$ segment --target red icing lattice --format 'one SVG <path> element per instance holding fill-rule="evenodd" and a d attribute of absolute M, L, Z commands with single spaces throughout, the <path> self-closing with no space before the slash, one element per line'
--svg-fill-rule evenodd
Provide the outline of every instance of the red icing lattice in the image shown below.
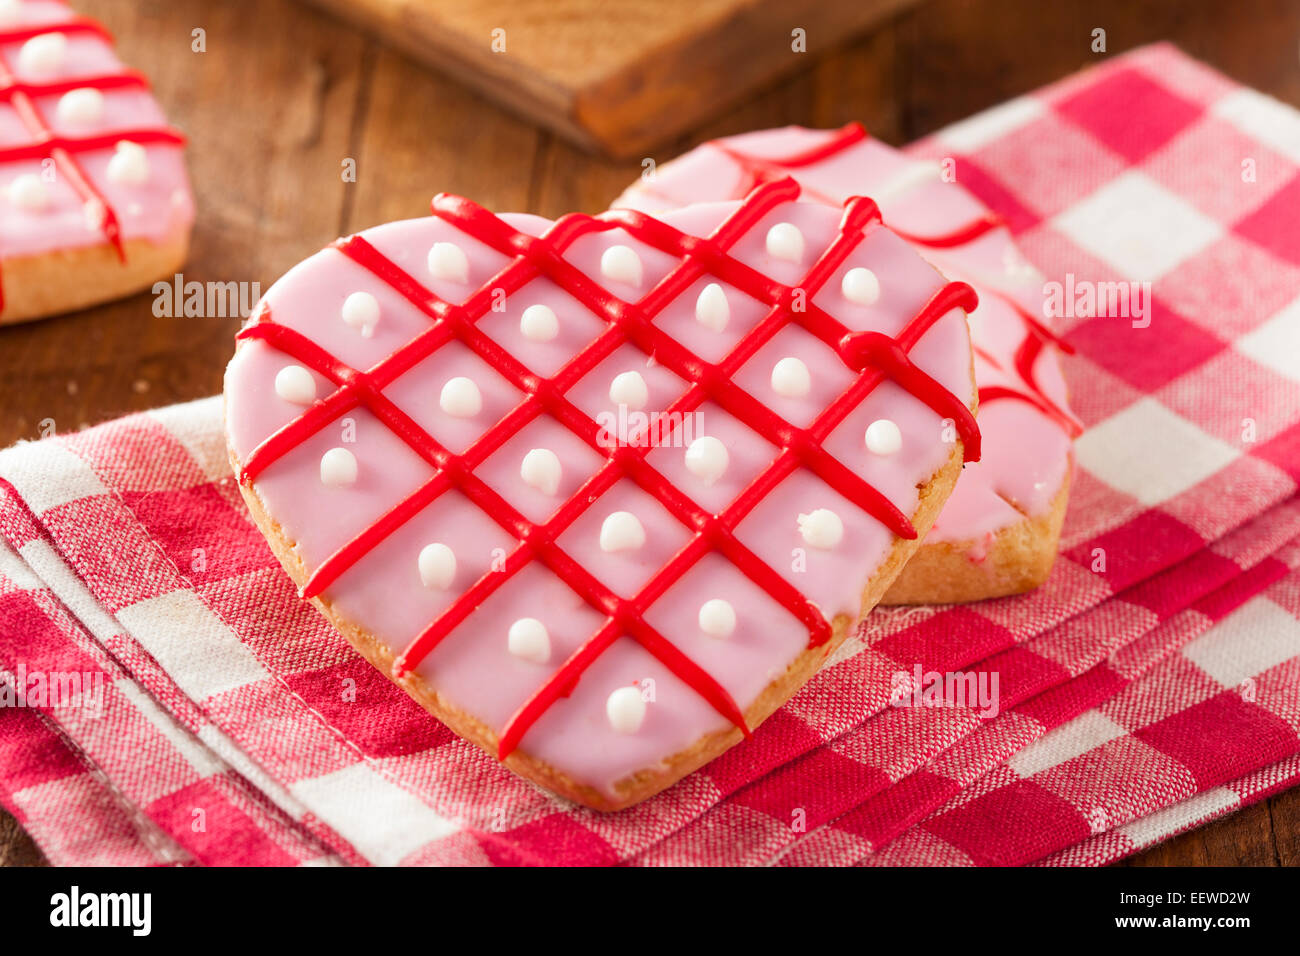
<path fill-rule="evenodd" d="M 734 529 L 786 476 L 804 467 L 902 537 L 917 537 L 908 519 L 878 491 L 822 448 L 825 437 L 887 377 L 956 424 L 968 461 L 979 458 L 979 433 L 968 406 L 910 361 L 907 352 L 936 321 L 955 307 L 974 309 L 975 294 L 965 283 L 947 283 L 894 339 L 877 332 L 854 332 L 812 303 L 816 293 L 880 217 L 874 201 L 857 197 L 846 201 L 838 233 L 797 286 L 784 286 L 730 255 L 731 247 L 776 207 L 799 197 L 800 185 L 788 178 L 761 184 L 707 239 L 689 235 L 643 213 L 618 209 L 596 217 L 574 214 L 558 219 L 540 238 L 522 233 L 482 207 L 456 196 L 435 196 L 432 213 L 512 260 L 459 306 L 440 299 L 359 235 L 337 241 L 334 247 L 378 277 L 431 319 L 431 326 L 365 372 L 350 367 L 293 329 L 276 323 L 266 307 L 238 337 L 265 341 L 333 382 L 337 388 L 253 449 L 239 478 L 249 483 L 268 466 L 351 408 L 363 406 L 436 470 L 432 478 L 320 564 L 301 590 L 304 597 L 316 596 L 393 531 L 448 489 L 455 488 L 520 542 L 501 564 L 481 577 L 406 647 L 394 666 L 399 677 L 414 668 L 484 600 L 530 561 L 537 558 L 602 615 L 606 621 L 516 713 L 500 735 L 499 756 L 504 759 L 554 701 L 570 692 L 587 667 L 621 636 L 628 635 L 748 736 L 743 714 L 723 687 L 644 620 L 648 607 L 708 552 L 717 551 L 809 628 L 811 647 L 831 637 L 829 622 L 801 593 L 734 536 Z M 667 410 L 667 421 L 678 421 L 709 400 L 781 447 L 777 458 L 716 516 L 699 507 L 646 461 L 650 445 L 609 447 L 599 425 L 564 397 L 568 389 L 626 341 L 691 384 Z M 694 535 L 631 599 L 621 598 L 557 545 L 557 539 L 598 497 L 625 476 L 652 495 Z M 526 395 L 519 404 L 459 455 L 453 454 L 384 395 L 385 386 L 455 338 Z M 533 524 L 475 474 L 475 468 L 526 424 L 545 413 L 600 452 L 607 461 L 547 521 Z M 538 276 L 551 280 L 606 322 L 606 329 L 550 378 L 539 377 L 476 326 L 501 292 L 510 295 Z M 808 428 L 796 428 L 736 385 L 731 376 L 782 328 L 795 322 L 832 348 L 857 378 Z M 653 324 L 660 311 L 706 274 L 768 305 L 766 316 L 718 363 L 705 362 Z M 581 236 L 616 229 L 681 261 L 637 303 L 614 296 L 562 256 Z"/>
<path fill-rule="evenodd" d="M 147 80 L 139 72 L 123 69 L 119 72 L 38 83 L 20 81 L 0 51 L 0 102 L 9 102 L 32 136 L 31 142 L 0 147 L 0 162 L 53 159 L 58 169 L 86 205 L 97 208 L 100 230 L 124 262 L 125 253 L 116 212 L 82 169 L 76 158 L 81 153 L 109 148 L 124 140 L 141 144 L 160 143 L 184 145 L 184 135 L 171 127 L 148 127 L 112 130 L 85 136 L 58 135 L 35 104 L 34 98 L 88 87 L 102 91 L 126 88 L 148 89 Z M 0 30 L 0 45 L 26 41 L 45 34 L 93 34 L 111 43 L 113 38 L 102 25 L 88 18 L 77 17 L 63 22 Z M 3 308 L 3 289 L 0 285 L 0 308 Z"/>
<path fill-rule="evenodd" d="M 995 288 L 987 288 L 987 292 L 1004 302 L 1025 324 L 1027 334 L 1015 351 L 1013 372 L 1021 379 L 1022 389 L 1005 386 L 980 386 L 979 399 L 981 404 L 999 399 L 1015 399 L 1029 404 L 1058 424 L 1067 434 L 1077 438 L 1083 431 L 1080 423 L 1045 394 L 1034 377 L 1033 367 L 1046 344 L 1051 343 L 1069 355 L 1076 351 L 1011 296 Z M 713 141 L 710 145 L 729 157 L 745 175 L 733 199 L 743 196 L 756 185 L 786 176 L 790 171 L 811 166 L 829 159 L 869 137 L 868 131 L 856 121 L 837 129 L 823 142 L 809 149 L 777 158 L 755 156 L 741 152 L 725 141 Z M 1007 224 L 1002 217 L 991 211 L 986 212 L 945 233 L 918 235 L 890 226 L 899 235 L 913 244 L 939 250 L 954 249 L 975 241 L 990 232 Z M 832 206 L 842 203 L 835 197 L 805 186 L 805 195 Z M 980 355 L 996 367 L 1003 368 L 993 357 L 978 349 Z"/>

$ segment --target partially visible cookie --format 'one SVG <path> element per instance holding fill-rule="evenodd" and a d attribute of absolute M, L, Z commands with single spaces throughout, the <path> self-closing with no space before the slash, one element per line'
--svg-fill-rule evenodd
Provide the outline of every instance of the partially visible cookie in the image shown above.
<path fill-rule="evenodd" d="M 137 292 L 176 272 L 185 259 L 195 210 L 183 158 L 183 136 L 169 125 L 142 75 L 122 65 L 102 24 L 77 15 L 60 0 L 0 0 L 0 325 L 74 310 Z"/>
<path fill-rule="evenodd" d="M 298 265 L 267 291 L 226 372 L 226 424 L 231 460 L 254 519 L 293 580 L 356 648 L 448 726 L 540 785 L 597 809 L 618 809 L 645 799 L 737 743 L 802 685 L 891 584 L 950 493 L 964 457 L 979 455 L 972 359 L 964 309 L 974 304 L 969 286 L 949 282 L 879 221 L 875 203 L 855 198 L 838 209 L 798 200 L 800 187 L 789 179 L 765 184 L 741 202 L 706 204 L 656 218 L 628 210 L 549 221 L 525 215 L 496 215 L 459 197 L 437 196 L 432 217 L 382 225 L 345 239 Z M 854 301 L 851 277 L 869 269 L 892 279 L 872 309 Z M 872 450 L 864 436 L 883 422 L 905 437 L 901 450 Z"/>
<path fill-rule="evenodd" d="M 788 174 L 802 182 L 806 197 L 837 205 L 850 195 L 870 196 L 879 203 L 886 221 L 947 276 L 973 285 L 981 303 L 970 318 L 980 396 L 980 427 L 984 438 L 982 460 L 967 464 L 955 491 L 920 550 L 883 598 L 885 604 L 927 604 L 972 601 L 1030 590 L 1046 580 L 1055 559 L 1072 470 L 1072 442 L 1080 427 L 1070 412 L 1058 360 L 1059 341 L 1036 316 L 1041 312 L 1043 278 L 1021 256 L 1008 229 L 960 183 L 945 181 L 938 164 L 916 160 L 870 138 L 859 124 L 834 131 L 792 127 L 755 132 L 707 143 L 659 167 L 625 191 L 612 205 L 654 211 L 745 195 L 757 183 Z M 874 276 L 858 290 L 866 300 L 878 295 L 885 276 Z"/>

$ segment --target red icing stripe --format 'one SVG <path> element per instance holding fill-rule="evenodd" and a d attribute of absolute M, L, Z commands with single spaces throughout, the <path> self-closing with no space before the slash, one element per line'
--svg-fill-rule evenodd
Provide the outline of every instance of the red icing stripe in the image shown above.
<path fill-rule="evenodd" d="M 106 241 L 113 245 L 121 261 L 126 262 L 117 214 L 75 159 L 78 153 L 114 147 L 118 141 L 127 140 L 143 144 L 150 143 L 185 144 L 184 136 L 170 127 L 120 130 L 83 137 L 59 136 L 50 126 L 34 103 L 33 97 L 56 94 L 87 87 L 103 91 L 129 87 L 148 88 L 142 74 L 124 68 L 121 73 L 100 75 L 42 83 L 28 83 L 18 80 L 4 56 L 0 52 L 0 100 L 9 103 L 32 135 L 33 142 L 0 148 L 0 162 L 53 158 L 58 169 L 88 208 L 94 208 Z M 52 24 L 0 30 L 0 45 L 21 42 L 46 34 L 92 34 L 112 43 L 112 37 L 102 25 L 90 19 L 79 17 L 68 21 Z M 0 311 L 4 306 L 3 287 L 0 282 Z"/>
<path fill-rule="evenodd" d="M 38 36 L 56 32 L 68 35 L 89 33 L 98 36 L 110 44 L 114 42 L 112 36 L 104 25 L 90 18 L 77 16 L 65 21 L 41 25 L 28 25 L 0 30 L 0 44 L 23 42 Z"/>
<path fill-rule="evenodd" d="M 798 168 L 815 164 L 831 157 L 857 143 L 869 139 L 869 134 L 861 123 L 851 122 L 834 131 L 825 142 L 801 152 L 783 157 L 779 162 L 780 166 L 788 168 Z M 723 147 L 716 140 L 714 144 L 729 150 L 729 147 Z"/>
<path fill-rule="evenodd" d="M 1034 400 L 1030 402 L 1059 424 L 1067 434 L 1074 438 L 1079 437 L 1085 429 L 1077 419 L 1054 403 L 1037 387 L 1033 369 L 1038 357 L 1045 347 L 1043 339 L 1027 336 L 1020 344 L 1015 354 L 1015 367 L 1018 375 L 1027 386 Z M 1029 401 L 1024 395 L 1014 395 L 1024 400 Z"/>
<path fill-rule="evenodd" d="M 1066 354 L 1074 354 L 1075 350 L 1073 346 L 1060 337 L 1034 316 L 1013 297 L 997 289 L 989 289 L 990 293 L 1008 304 L 1029 328 L 1033 332 L 1041 339 L 1052 344 Z"/>
<path fill-rule="evenodd" d="M 891 225 L 895 232 L 910 242 L 931 248 L 946 249 L 965 245 L 978 239 L 992 231 L 1003 226 L 1005 222 L 994 213 L 989 212 L 949 232 L 935 235 L 921 236 L 902 231 Z"/>
<path fill-rule="evenodd" d="M 573 214 L 557 221 L 539 238 L 519 232 L 484 208 L 456 196 L 435 196 L 433 212 L 473 238 L 511 257 L 510 263 L 459 306 L 439 299 L 359 235 L 340 241 L 334 247 L 373 273 L 434 321 L 429 329 L 365 372 L 350 368 L 301 334 L 276 323 L 264 308 L 238 338 L 261 339 L 337 384 L 337 390 L 263 441 L 250 453 L 239 478 L 245 482 L 347 410 L 362 404 L 436 469 L 435 476 L 320 564 L 303 589 L 304 598 L 318 595 L 376 545 L 449 488 L 456 488 L 521 543 L 499 566 L 479 579 L 413 641 L 394 666 L 399 677 L 414 668 L 495 590 L 533 559 L 539 559 L 607 620 L 520 709 L 500 735 L 499 756 L 504 760 L 555 700 L 569 693 L 588 666 L 621 635 L 631 637 L 747 735 L 743 714 L 721 686 L 643 619 L 648 607 L 710 550 L 716 550 L 810 629 L 810 647 L 829 641 L 831 626 L 803 595 L 734 536 L 734 529 L 780 481 L 802 466 L 902 536 L 917 535 L 907 518 L 880 493 L 822 449 L 821 440 L 882 381 L 889 378 L 956 422 L 969 461 L 979 456 L 979 432 L 967 406 L 908 360 L 907 349 L 952 308 L 974 308 L 974 292 L 962 283 L 948 284 L 894 340 L 878 333 L 855 333 L 809 302 L 880 216 L 873 201 L 857 198 L 847 202 L 839 233 L 802 281 L 804 311 L 791 309 L 795 288 L 784 286 L 730 256 L 729 249 L 775 206 L 799 197 L 799 185 L 786 178 L 760 186 L 708 239 L 690 236 L 639 212 L 617 211 L 594 217 Z M 688 413 L 709 399 L 783 448 L 775 460 L 718 516 L 701 509 L 646 461 L 650 446 L 603 446 L 599 426 L 564 397 L 567 390 L 623 342 L 630 342 L 692 384 L 666 411 Z M 695 535 L 631 600 L 618 597 L 556 544 L 556 539 L 602 494 L 624 476 L 652 495 Z M 451 453 L 383 396 L 383 387 L 454 337 L 466 345 L 527 396 L 459 456 Z M 547 413 L 606 457 L 605 464 L 544 524 L 534 525 L 473 473 L 476 467 L 530 420 Z M 495 289 L 511 293 L 540 275 L 553 281 L 608 323 L 607 329 L 548 380 L 536 375 L 475 325 L 490 309 Z M 767 341 L 793 321 L 832 347 L 858 378 L 805 429 L 796 428 L 733 383 L 731 375 Z M 652 323 L 661 310 L 706 273 L 770 305 L 769 314 L 718 364 L 703 362 Z M 636 304 L 619 299 L 563 258 L 564 249 L 583 235 L 617 228 L 682 260 Z"/>

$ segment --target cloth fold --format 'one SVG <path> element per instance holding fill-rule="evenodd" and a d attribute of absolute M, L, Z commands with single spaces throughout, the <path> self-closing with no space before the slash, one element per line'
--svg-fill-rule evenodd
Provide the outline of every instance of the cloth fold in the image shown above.
<path fill-rule="evenodd" d="M 1010 223 L 1029 258 L 1064 289 L 1094 288 L 1094 311 L 1055 317 L 1079 352 L 1066 364 L 1076 410 L 1086 424 L 1060 558 L 1049 582 L 1032 594 L 964 607 L 877 610 L 812 681 L 745 743 L 651 801 L 613 816 L 574 807 L 522 781 L 426 715 L 302 602 L 252 524 L 227 469 L 218 398 L 166 408 L 0 452 L 0 670 L 10 687 L 39 675 L 62 688 L 73 674 L 102 689 L 98 709 L 56 694 L 0 710 L 0 753 L 34 755 L 0 760 L 0 796 L 56 862 L 301 864 L 1102 862 L 1290 782 L 1296 725 L 1279 682 L 1300 657 L 1291 644 L 1300 468 L 1299 250 L 1286 218 L 1300 192 L 1300 116 L 1164 46 L 1143 48 L 938 133 L 914 151 L 953 159 L 958 177 Z M 997 716 L 962 708 L 892 708 L 899 673 L 981 671 L 1000 677 Z M 1146 316 L 1098 314 L 1095 304 L 1118 282 L 1145 284 Z M 1254 666 L 1255 700 L 1236 704 L 1225 676 Z M 1198 750 L 1173 754 L 1174 729 L 1198 734 Z M 995 823 L 1005 817 L 1034 838 L 1009 838 Z M 1266 731 L 1269 745 L 1252 749 L 1242 738 Z M 1172 692 L 1195 676 L 1200 696 Z M 1254 179 L 1243 180 L 1241 156 L 1253 158 Z"/>

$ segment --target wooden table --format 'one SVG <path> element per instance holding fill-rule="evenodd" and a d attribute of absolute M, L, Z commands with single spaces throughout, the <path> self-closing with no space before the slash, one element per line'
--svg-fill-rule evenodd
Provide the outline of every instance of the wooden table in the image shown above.
<path fill-rule="evenodd" d="M 294 0 L 74 0 L 83 11 L 108 23 L 126 61 L 148 72 L 170 117 L 191 135 L 189 159 L 200 211 L 186 280 L 269 282 L 333 238 L 386 220 L 422 215 L 435 191 L 458 191 L 498 210 L 528 210 L 552 217 L 570 209 L 597 212 L 640 171 L 639 160 L 613 162 L 586 155 L 319 12 Z M 1088 46 L 1093 28 L 1106 28 L 1111 53 L 1157 39 L 1170 39 L 1239 80 L 1300 106 L 1296 38 L 1300 33 L 1300 5 L 1284 0 L 1241 0 L 1231 6 L 1158 0 L 1102 0 L 1068 5 L 1026 0 L 930 0 L 868 37 L 810 61 L 810 68 L 661 152 L 659 161 L 712 136 L 787 123 L 832 127 L 859 118 L 884 141 L 900 143 L 1096 61 Z M 70 316 L 0 331 L 0 446 L 37 435 L 46 418 L 64 432 L 137 410 L 218 393 L 237 319 L 153 318 L 149 295 Z M 1300 789 L 1138 855 L 1129 865 L 1211 864 L 1300 865 Z M 42 855 L 9 816 L 0 812 L 0 864 L 39 864 Z M 346 158 L 357 161 L 357 182 L 345 183 L 339 173 Z M 206 31 L 206 52 L 191 51 L 194 29 Z"/>

